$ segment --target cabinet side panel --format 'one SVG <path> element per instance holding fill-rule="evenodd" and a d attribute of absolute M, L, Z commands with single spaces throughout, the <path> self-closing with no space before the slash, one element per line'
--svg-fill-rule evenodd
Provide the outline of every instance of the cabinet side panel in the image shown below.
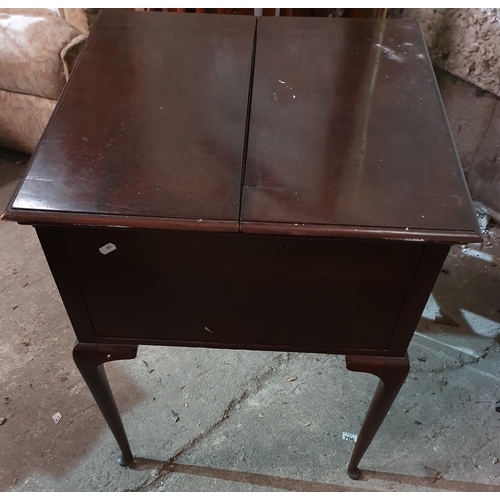
<path fill-rule="evenodd" d="M 65 231 L 61 228 L 38 226 L 35 228 L 43 250 L 65 307 L 78 340 L 82 342 L 96 342 L 94 328 L 82 295 L 80 288 L 66 244 L 65 237 Z"/>
<path fill-rule="evenodd" d="M 396 356 L 404 356 L 434 286 L 440 271 L 450 249 L 450 245 L 438 244 L 426 244 L 420 260 L 416 269 L 410 288 L 390 342 L 388 354 Z"/>

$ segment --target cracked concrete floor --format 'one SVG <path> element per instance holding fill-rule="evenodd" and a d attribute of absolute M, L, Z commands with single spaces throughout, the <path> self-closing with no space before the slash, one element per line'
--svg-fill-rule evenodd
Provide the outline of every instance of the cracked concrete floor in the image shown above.
<path fill-rule="evenodd" d="M 136 459 L 132 467 L 124 469 L 117 464 L 118 449 L 72 361 L 73 332 L 33 229 L 2 221 L 0 225 L 0 365 L 1 387 L 0 416 L 7 419 L 0 427 L 0 489 L 10 491 L 488 491 L 500 491 L 500 415 L 493 408 L 500 395 L 500 229 L 491 227 L 483 244 L 452 249 L 409 349 L 412 370 L 399 396 L 361 464 L 363 478 L 356 482 L 349 479 L 345 470 L 353 445 L 341 439 L 342 432 L 357 433 L 378 380 L 368 374 L 347 372 L 343 356 L 176 348 L 140 347 L 138 359 L 107 364 L 107 370 Z M 3 208 L 22 173 L 27 157 L 0 149 L 0 202 Z M 441 309 L 447 324 L 434 322 Z M 51 418 L 58 411 L 63 416 L 57 426 Z"/>

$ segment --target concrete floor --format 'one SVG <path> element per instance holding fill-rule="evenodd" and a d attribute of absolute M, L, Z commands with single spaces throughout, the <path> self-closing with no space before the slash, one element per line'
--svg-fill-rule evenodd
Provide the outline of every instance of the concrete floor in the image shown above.
<path fill-rule="evenodd" d="M 371 375 L 347 372 L 343 356 L 149 347 L 140 347 L 137 359 L 107 364 L 107 370 L 136 459 L 129 469 L 117 465 L 118 449 L 70 356 L 75 337 L 33 229 L 8 222 L 0 222 L 0 416 L 7 419 L 0 427 L 0 490 L 13 491 L 500 491 L 500 414 L 493 409 L 500 396 L 500 232 L 495 226 L 485 234 L 485 243 L 452 249 L 409 349 L 412 370 L 391 411 L 361 463 L 363 478 L 357 482 L 350 480 L 345 471 L 354 444 L 341 439 L 342 432 L 357 433 L 378 380 Z M 0 149 L 0 205 L 6 205 L 28 157 Z M 454 321 L 455 325 L 434 322 L 439 309 Z M 57 425 L 51 418 L 57 411 L 63 416 Z"/>

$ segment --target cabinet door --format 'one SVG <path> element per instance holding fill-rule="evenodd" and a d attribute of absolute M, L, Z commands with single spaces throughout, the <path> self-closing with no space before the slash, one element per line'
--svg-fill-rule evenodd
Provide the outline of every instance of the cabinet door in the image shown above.
<path fill-rule="evenodd" d="M 75 229 L 56 230 L 69 254 L 72 267 L 97 337 L 101 339 L 137 339 L 143 342 L 237 348 L 331 352 L 341 353 L 361 349 L 383 352 L 387 348 L 423 248 L 421 243 L 349 241 L 332 239 L 260 236 L 238 234 L 149 231 L 117 229 Z"/>

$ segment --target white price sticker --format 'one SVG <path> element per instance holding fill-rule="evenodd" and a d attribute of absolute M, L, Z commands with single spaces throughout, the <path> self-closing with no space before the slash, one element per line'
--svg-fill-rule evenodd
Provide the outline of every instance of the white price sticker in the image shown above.
<path fill-rule="evenodd" d="M 342 437 L 342 439 L 347 441 L 354 442 L 354 443 L 357 442 L 357 437 L 359 437 L 355 434 L 347 433 L 348 432 L 343 432 Z"/>
<path fill-rule="evenodd" d="M 116 250 L 117 247 L 112 243 L 109 243 L 99 248 L 99 251 L 104 255 L 106 255 L 111 252 L 115 250 Z"/>
<path fill-rule="evenodd" d="M 52 418 L 55 424 L 58 424 L 61 419 L 62 419 L 62 414 L 61 416 L 60 412 L 58 412 L 53 415 L 52 414 Z"/>

